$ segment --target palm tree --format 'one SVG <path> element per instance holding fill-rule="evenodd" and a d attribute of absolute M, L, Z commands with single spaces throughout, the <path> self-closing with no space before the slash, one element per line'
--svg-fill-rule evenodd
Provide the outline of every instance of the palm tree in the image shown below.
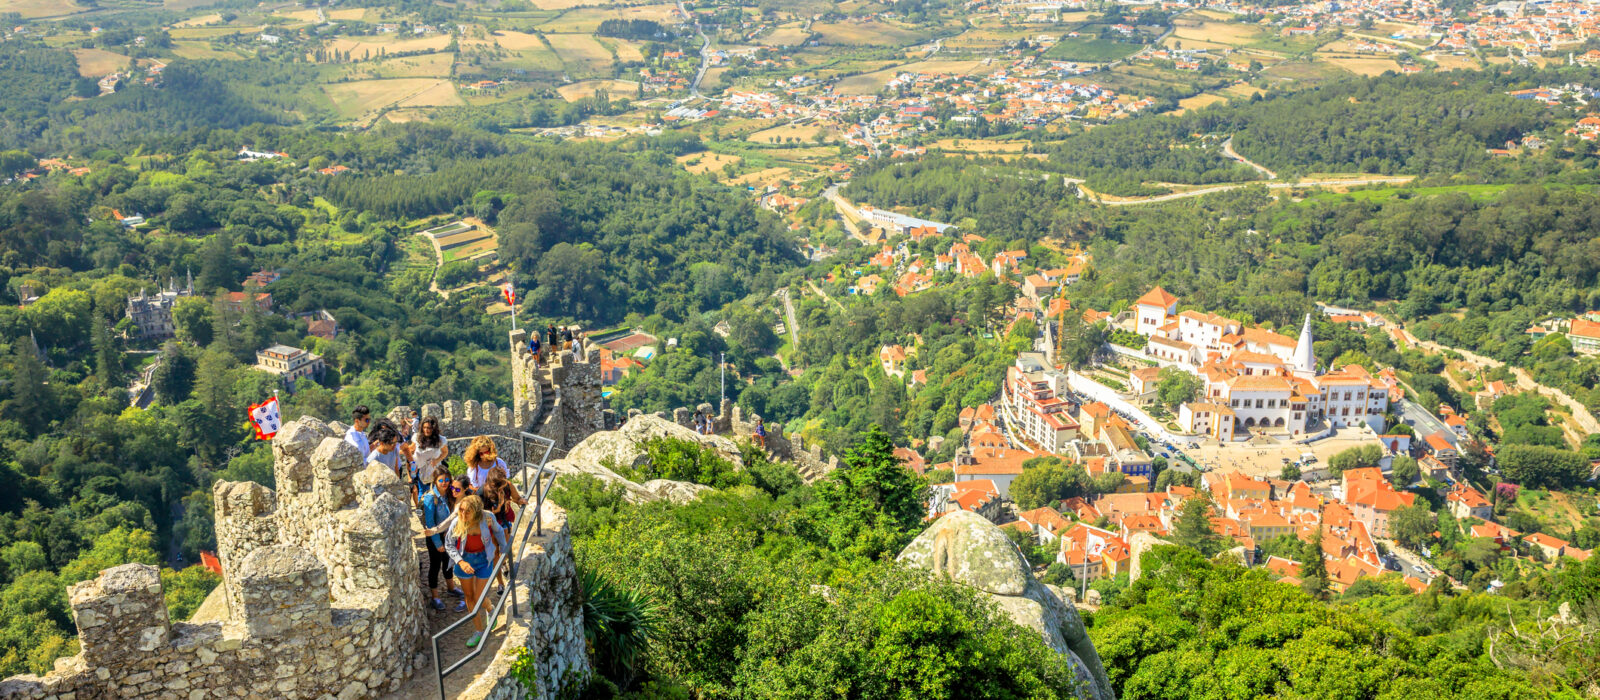
<path fill-rule="evenodd" d="M 584 599 L 583 604 L 585 635 L 594 665 L 606 677 L 623 690 L 629 688 L 637 675 L 639 660 L 648 648 L 656 628 L 658 608 L 642 590 L 625 591 L 614 586 L 596 571 L 584 570 L 580 577 Z"/>

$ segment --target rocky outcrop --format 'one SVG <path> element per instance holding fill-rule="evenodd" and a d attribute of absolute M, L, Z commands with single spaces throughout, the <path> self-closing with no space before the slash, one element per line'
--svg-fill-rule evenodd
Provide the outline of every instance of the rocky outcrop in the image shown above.
<path fill-rule="evenodd" d="M 1066 656 L 1086 691 L 1084 696 L 1096 700 L 1111 700 L 1115 698 L 1096 652 L 1074 607 L 1064 602 L 1060 591 L 1039 582 L 1033 577 L 1021 555 L 996 525 L 981 516 L 967 511 L 958 511 L 943 516 L 902 551 L 897 560 L 911 567 L 926 570 L 982 592 L 1018 624 L 1038 632 L 1049 647 Z"/>
<path fill-rule="evenodd" d="M 639 416 L 631 419 L 619 429 L 594 433 L 572 448 L 565 458 L 551 461 L 548 466 L 559 474 L 587 474 L 624 487 L 628 501 L 634 503 L 665 500 L 680 504 L 696 499 L 711 487 L 687 482 L 658 479 L 639 484 L 620 475 L 607 465 L 623 468 L 644 466 L 648 460 L 645 444 L 655 438 L 674 438 L 697 442 L 715 451 L 742 470 L 744 462 L 736 444 L 728 438 L 714 435 L 701 435 L 692 430 L 655 416 Z"/>
<path fill-rule="evenodd" d="M 1170 541 L 1162 539 L 1147 531 L 1141 531 L 1133 534 L 1128 540 L 1130 552 L 1130 561 L 1129 584 L 1138 581 L 1142 576 L 1142 556 L 1156 546 L 1161 545 L 1172 545 Z"/>

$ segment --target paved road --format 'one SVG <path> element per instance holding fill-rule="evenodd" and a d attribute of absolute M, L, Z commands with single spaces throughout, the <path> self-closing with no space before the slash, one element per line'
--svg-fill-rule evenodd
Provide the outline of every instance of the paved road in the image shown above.
<path fill-rule="evenodd" d="M 1279 178 L 1276 173 L 1264 167 L 1245 158 L 1236 152 L 1232 146 L 1233 137 L 1231 134 L 1226 141 L 1222 144 L 1222 153 L 1226 157 L 1249 166 L 1269 180 L 1275 180 Z"/>
<path fill-rule="evenodd" d="M 800 346 L 799 326 L 789 290 L 785 287 L 776 291 L 774 294 L 781 297 L 784 303 L 787 322 L 787 329 L 790 336 L 792 346 L 797 352 Z"/>
<path fill-rule="evenodd" d="M 1440 573 L 1433 565 L 1423 558 L 1419 553 L 1408 550 L 1393 540 L 1384 539 L 1378 540 L 1398 559 L 1401 565 L 1403 575 L 1416 577 L 1427 583 L 1431 583 L 1432 579 Z M 1416 570 L 1420 567 L 1421 571 Z"/>
<path fill-rule="evenodd" d="M 835 207 L 837 213 L 852 236 L 858 239 L 862 239 L 862 234 L 854 220 L 862 218 L 854 205 L 839 194 L 840 184 L 833 184 L 822 193 Z"/>
<path fill-rule="evenodd" d="M 677 6 L 682 13 L 693 22 L 697 33 L 702 40 L 701 55 L 701 63 L 693 80 L 690 85 L 690 92 L 692 97 L 704 97 L 698 89 L 709 67 L 709 52 L 710 40 L 703 30 L 695 15 L 691 14 L 685 6 L 683 0 L 679 0 Z"/>

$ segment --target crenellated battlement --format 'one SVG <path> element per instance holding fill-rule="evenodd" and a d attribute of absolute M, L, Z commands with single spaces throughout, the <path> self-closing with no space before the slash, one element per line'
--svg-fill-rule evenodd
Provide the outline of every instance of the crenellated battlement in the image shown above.
<path fill-rule="evenodd" d="M 227 620 L 200 624 L 170 622 L 157 569 L 135 563 L 106 570 L 96 579 L 72 586 L 69 596 L 83 649 L 44 677 L 20 676 L 0 682 L 0 698 L 130 697 L 149 698 L 245 696 L 288 698 L 363 698 L 393 691 L 425 663 L 422 647 L 427 627 L 420 601 L 421 591 L 405 485 L 392 472 L 377 466 L 364 469 L 355 449 L 338 437 L 334 427 L 307 417 L 285 427 L 272 442 L 280 492 L 254 483 L 217 482 L 214 487 L 218 557 L 222 565 Z"/>
<path fill-rule="evenodd" d="M 825 457 L 820 445 L 805 445 L 803 436 L 797 432 L 785 434 L 779 424 L 767 423 L 765 444 L 768 454 L 774 459 L 794 463 L 808 483 L 817 481 L 838 466 L 838 457 Z M 732 436 L 749 440 L 755 435 L 756 421 L 760 419 L 759 415 L 744 416 L 743 409 L 729 399 L 723 399 L 715 413 L 711 404 L 703 403 L 694 409 L 679 406 L 669 414 L 663 412 L 655 415 L 692 430 L 696 410 L 711 417 L 712 430 L 715 434 Z M 630 411 L 630 417 L 640 415 L 639 410 Z"/>

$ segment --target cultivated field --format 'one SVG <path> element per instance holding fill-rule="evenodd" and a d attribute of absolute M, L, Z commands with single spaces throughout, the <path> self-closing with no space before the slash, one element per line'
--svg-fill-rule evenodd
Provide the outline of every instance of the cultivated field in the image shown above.
<path fill-rule="evenodd" d="M 1123 58 L 1139 51 L 1144 45 L 1093 38 L 1068 38 L 1064 37 L 1046 52 L 1045 57 L 1051 59 L 1073 61 L 1106 62 Z"/>
<path fill-rule="evenodd" d="M 639 83 L 635 81 L 611 80 L 591 80 L 569 84 L 557 88 L 560 95 L 569 102 L 588 97 L 594 96 L 597 92 L 604 91 L 613 99 L 625 97 L 632 99 L 637 93 Z"/>
<path fill-rule="evenodd" d="M 636 41 L 606 37 L 596 39 L 603 45 L 615 51 L 617 60 L 623 62 L 641 62 L 645 59 L 643 50 L 645 42 Z"/>
<path fill-rule="evenodd" d="M 323 89 L 341 115 L 350 118 L 358 118 L 385 107 L 399 103 L 403 106 L 421 106 L 458 105 L 462 103 L 450 81 L 430 78 L 403 78 L 405 79 L 373 80 L 324 85 Z"/>
<path fill-rule="evenodd" d="M 173 46 L 173 53 L 181 58 L 200 60 L 206 59 L 233 60 L 243 59 L 241 55 L 232 51 L 225 51 L 213 49 L 208 42 L 192 41 L 174 41 Z"/>
<path fill-rule="evenodd" d="M 439 80 L 433 84 L 397 102 L 396 107 L 419 107 L 458 106 L 466 104 L 457 92 L 454 84 L 448 80 Z"/>
<path fill-rule="evenodd" d="M 1329 56 L 1318 54 L 1316 60 L 1323 61 L 1361 76 L 1375 76 L 1391 71 L 1398 73 L 1401 67 L 1394 59 L 1369 57 Z"/>
<path fill-rule="evenodd" d="M 194 39 L 207 40 L 220 37 L 246 33 L 255 33 L 261 31 L 262 27 L 256 26 L 247 27 L 235 26 L 207 26 L 205 27 L 192 27 L 169 30 L 168 35 L 174 40 Z"/>
<path fill-rule="evenodd" d="M 1254 25 L 1215 21 L 1196 21 L 1185 19 L 1179 19 L 1174 22 L 1176 28 L 1172 36 L 1182 41 L 1185 48 L 1202 48 L 1190 45 L 1190 40 L 1230 46 L 1245 46 L 1259 41 L 1263 35 L 1262 29 Z"/>
<path fill-rule="evenodd" d="M 441 51 L 450 45 L 451 36 L 442 35 L 410 38 L 368 37 L 340 37 L 329 43 L 328 48 L 333 51 L 346 52 L 354 59 L 369 57 L 376 57 L 383 54 L 391 54 L 426 51 Z"/>
<path fill-rule="evenodd" d="M 590 74 L 608 69 L 612 63 L 612 57 L 609 51 L 592 36 L 585 34 L 547 34 L 546 37 L 561 60 L 570 72 Z"/>
<path fill-rule="evenodd" d="M 740 176 L 726 182 L 726 184 L 739 187 L 778 185 L 792 177 L 794 172 L 791 168 L 783 167 L 772 167 Z"/>
<path fill-rule="evenodd" d="M 598 3 L 593 0 L 530 0 L 531 5 L 543 10 L 565 10 L 586 5 L 607 4 L 603 2 Z"/>
<path fill-rule="evenodd" d="M 87 9 L 70 0 L 64 2 L 59 0 L 4 0 L 0 5 L 0 13 L 16 12 L 24 19 L 65 15 L 83 11 Z"/>
<path fill-rule="evenodd" d="M 394 58 L 373 62 L 364 62 L 350 66 L 350 75 L 374 79 L 385 78 L 450 77 L 455 59 L 454 53 L 436 53 Z"/>
<path fill-rule="evenodd" d="M 818 134 L 826 134 L 828 129 L 819 125 L 807 124 L 794 126 L 784 125 L 750 134 L 745 140 L 755 143 L 774 144 L 795 142 L 806 143 L 812 143 Z"/>
<path fill-rule="evenodd" d="M 1434 54 L 1424 54 L 1422 58 L 1435 62 L 1438 69 L 1443 71 L 1454 70 L 1477 70 L 1480 66 L 1469 56 L 1457 56 L 1446 53 L 1438 53 Z"/>
<path fill-rule="evenodd" d="M 905 46 L 923 41 L 926 37 L 921 33 L 880 21 L 873 20 L 865 22 L 813 23 L 812 30 L 821 35 L 820 44 L 880 46 Z"/>
<path fill-rule="evenodd" d="M 931 144 L 935 148 L 948 151 L 956 151 L 978 153 L 1020 153 L 1026 150 L 1028 146 L 1027 142 L 1015 141 L 995 141 L 976 139 L 943 139 Z"/>
<path fill-rule="evenodd" d="M 779 27 L 766 36 L 761 38 L 762 43 L 774 46 L 794 46 L 803 43 L 809 35 L 800 25 Z"/>
<path fill-rule="evenodd" d="M 1225 102 L 1226 98 L 1218 95 L 1207 93 L 1202 93 L 1179 101 L 1179 109 L 1174 113 L 1181 114 L 1191 110 L 1199 109 L 1214 104 Z"/>
<path fill-rule="evenodd" d="M 511 51 L 517 51 L 529 49 L 544 48 L 544 42 L 538 35 L 527 33 L 505 30 L 494 32 L 491 36 L 494 44 Z"/>
<path fill-rule="evenodd" d="M 743 161 L 739 156 L 709 152 L 704 152 L 680 156 L 676 161 L 692 174 L 719 173 L 727 164 L 732 164 L 736 167 Z"/>
<path fill-rule="evenodd" d="M 570 10 L 539 26 L 541 31 L 559 33 L 586 33 L 591 34 L 596 31 L 601 23 L 607 19 L 638 19 L 655 21 L 669 26 L 678 22 L 677 6 L 670 4 L 658 4 L 626 7 L 588 7 Z"/>
<path fill-rule="evenodd" d="M 222 20 L 220 14 L 212 13 L 184 20 L 173 25 L 175 27 L 192 27 L 203 26 L 215 23 L 220 23 Z"/>
<path fill-rule="evenodd" d="M 99 78 L 113 72 L 125 69 L 129 65 L 130 57 L 101 49 L 76 49 L 72 52 L 76 58 L 80 76 L 85 77 Z"/>

